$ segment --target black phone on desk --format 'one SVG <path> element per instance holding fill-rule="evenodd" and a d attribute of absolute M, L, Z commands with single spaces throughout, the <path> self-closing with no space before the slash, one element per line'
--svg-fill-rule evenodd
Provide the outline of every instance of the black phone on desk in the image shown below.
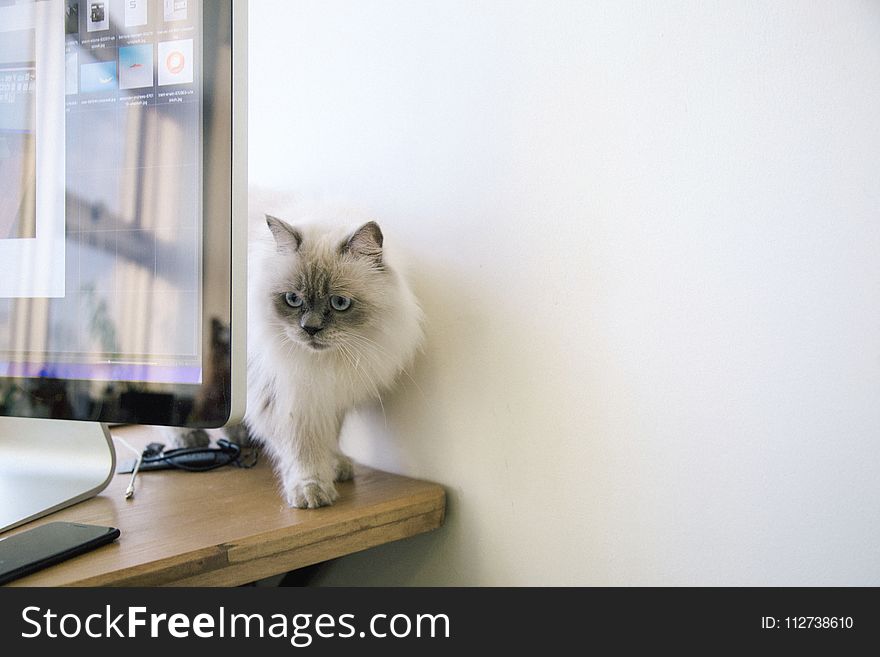
<path fill-rule="evenodd" d="M 116 540 L 121 533 L 117 528 L 66 522 L 52 522 L 0 539 L 0 585 L 76 556 Z"/>

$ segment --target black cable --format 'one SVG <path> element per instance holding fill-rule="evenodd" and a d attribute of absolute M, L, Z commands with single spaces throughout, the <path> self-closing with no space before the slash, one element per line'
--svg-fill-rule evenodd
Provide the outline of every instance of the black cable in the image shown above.
<path fill-rule="evenodd" d="M 233 465 L 240 468 L 251 468 L 257 464 L 259 457 L 259 449 L 251 446 L 245 455 L 241 446 L 222 438 L 217 442 L 218 447 L 214 448 L 209 447 L 181 448 L 164 451 L 164 445 L 157 443 L 152 443 L 145 448 L 140 470 L 162 469 L 162 465 L 169 468 L 193 472 L 204 472 L 228 465 Z"/>

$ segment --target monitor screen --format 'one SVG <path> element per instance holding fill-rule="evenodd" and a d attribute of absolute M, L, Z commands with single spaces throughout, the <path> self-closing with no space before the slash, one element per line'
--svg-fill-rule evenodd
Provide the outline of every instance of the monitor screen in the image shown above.
<path fill-rule="evenodd" d="M 213 425 L 228 411 L 230 306 L 231 50 L 230 2 L 182 0 L 39 0 L 25 3 L 0 0 L 0 414 L 158 424 Z"/>

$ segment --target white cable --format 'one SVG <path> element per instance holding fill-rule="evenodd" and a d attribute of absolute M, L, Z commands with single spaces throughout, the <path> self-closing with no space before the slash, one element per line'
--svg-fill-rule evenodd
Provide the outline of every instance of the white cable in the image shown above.
<path fill-rule="evenodd" d="M 131 499 L 134 494 L 134 488 L 135 480 L 142 462 L 143 457 L 143 453 L 135 448 L 124 439 L 118 436 L 114 436 L 114 437 L 137 456 L 137 460 L 131 475 L 130 483 L 129 484 L 125 491 L 124 498 L 127 499 Z"/>

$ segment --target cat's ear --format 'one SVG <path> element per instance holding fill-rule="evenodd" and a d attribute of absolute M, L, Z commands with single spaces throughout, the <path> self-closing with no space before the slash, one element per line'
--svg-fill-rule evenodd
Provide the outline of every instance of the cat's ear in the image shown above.
<path fill-rule="evenodd" d="M 281 253 L 293 253 L 299 250 L 302 243 L 302 235 L 300 231 L 282 220 L 268 214 L 265 214 L 267 224 L 274 237 L 278 251 Z"/>
<path fill-rule="evenodd" d="M 374 221 L 369 221 L 358 229 L 342 244 L 341 253 L 349 253 L 374 260 L 377 264 L 381 264 L 382 260 L 382 256 L 383 234 L 378 224 Z"/>

